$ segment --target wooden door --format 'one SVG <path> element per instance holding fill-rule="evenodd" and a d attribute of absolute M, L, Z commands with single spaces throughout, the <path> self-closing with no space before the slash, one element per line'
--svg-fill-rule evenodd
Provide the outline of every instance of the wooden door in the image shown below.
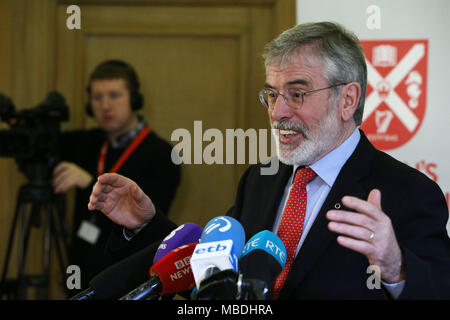
<path fill-rule="evenodd" d="M 226 129 L 241 128 L 267 128 L 266 114 L 259 103 L 257 95 L 264 78 L 264 74 L 260 55 L 264 44 L 274 36 L 273 7 L 256 1 L 242 5 L 209 5 L 204 1 L 201 6 L 172 5 L 130 5 L 125 8 L 121 4 L 104 6 L 87 2 L 86 6 L 81 4 L 82 26 L 80 31 L 67 30 L 65 21 L 65 6 L 58 7 L 57 68 L 57 88 L 67 97 L 72 109 L 72 127 L 95 125 L 85 116 L 83 107 L 86 97 L 83 88 L 89 74 L 98 63 L 106 59 L 117 58 L 130 62 L 139 73 L 146 102 L 142 112 L 148 120 L 151 127 L 164 138 L 170 141 L 172 132 L 181 127 L 190 131 L 192 139 L 203 139 L 194 135 L 194 121 L 201 121 L 203 132 L 209 128 L 218 128 L 224 135 Z M 233 203 L 236 187 L 244 166 L 220 164 L 207 165 L 203 164 L 183 164 L 182 169 L 182 181 L 169 215 L 178 223 L 195 222 L 202 226 L 213 217 L 224 214 Z"/>
<path fill-rule="evenodd" d="M 210 128 L 217 128 L 223 133 L 225 149 L 225 129 L 268 128 L 267 114 L 258 101 L 258 92 L 264 81 L 264 70 L 261 55 L 264 44 L 285 29 L 295 24 L 295 0 L 202 1 L 176 0 L 105 1 L 97 0 L 67 1 L 45 0 L 36 4 L 31 0 L 9 1 L 4 13 L 12 33 L 23 40 L 10 40 L 8 60 L 12 58 L 17 74 L 10 69 L 0 83 L 9 83 L 11 96 L 23 105 L 37 104 L 51 90 L 56 90 L 64 95 L 70 107 L 70 122 L 62 124 L 64 129 L 89 128 L 96 125 L 84 112 L 86 97 L 85 87 L 89 74 L 100 61 L 116 58 L 129 62 L 138 72 L 145 101 L 142 113 L 156 132 L 174 145 L 179 142 L 170 140 L 175 129 L 185 128 L 194 138 L 194 121 L 201 121 L 203 132 Z M 242 173 L 248 165 L 248 159 L 246 164 L 182 164 L 182 180 L 169 215 L 176 223 L 194 222 L 202 227 L 213 217 L 225 214 L 233 203 L 237 184 Z M 81 8 L 81 30 L 69 30 L 66 25 L 68 5 L 76 3 Z M 10 182 L 16 187 L 22 176 L 12 169 L 12 164 L 1 159 L 0 166 L 3 181 Z M 11 189 L 3 185 L 0 189 L 0 198 L 9 203 L 0 207 L 10 211 L 15 201 Z M 10 212 L 0 215 L 2 239 L 6 242 L 11 216 Z M 4 247 L 0 247 L 0 257 L 4 256 Z M 25 66 L 21 66 L 19 59 L 26 61 Z"/>

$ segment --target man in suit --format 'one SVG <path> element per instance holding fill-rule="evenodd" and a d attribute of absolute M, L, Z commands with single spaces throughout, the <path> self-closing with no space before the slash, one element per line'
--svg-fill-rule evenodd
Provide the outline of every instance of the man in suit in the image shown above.
<path fill-rule="evenodd" d="M 273 284 L 271 297 L 281 299 L 381 299 L 385 298 L 428 299 L 450 298 L 450 241 L 445 227 L 448 216 L 448 209 L 443 195 L 438 186 L 424 175 L 375 149 L 359 129 L 363 112 L 367 73 L 363 52 L 355 35 L 333 22 L 302 24 L 288 30 L 266 45 L 264 53 L 266 72 L 266 82 L 259 98 L 267 110 L 272 128 L 276 129 L 275 138 L 280 166 L 276 175 L 261 175 L 262 165 L 251 166 L 242 177 L 237 192 L 235 204 L 227 213 L 239 220 L 245 229 L 247 238 L 262 230 L 271 229 L 282 239 L 287 249 L 287 262 L 285 268 Z M 165 225 L 164 217 L 135 183 L 118 175 L 99 176 L 91 196 L 89 209 L 99 209 L 111 219 L 142 238 L 147 228 L 155 223 Z"/>

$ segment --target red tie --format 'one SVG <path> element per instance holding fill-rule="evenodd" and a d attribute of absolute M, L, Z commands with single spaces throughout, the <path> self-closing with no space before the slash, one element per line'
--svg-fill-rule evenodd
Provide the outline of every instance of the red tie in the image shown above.
<path fill-rule="evenodd" d="M 276 279 L 273 284 L 271 292 L 271 299 L 276 300 L 285 282 L 294 259 L 296 250 L 303 228 L 307 202 L 307 195 L 306 186 L 316 175 L 312 169 L 308 168 L 299 168 L 296 173 L 293 185 L 290 192 L 288 200 L 285 207 L 277 234 L 286 247 L 287 255 L 285 267 Z"/>

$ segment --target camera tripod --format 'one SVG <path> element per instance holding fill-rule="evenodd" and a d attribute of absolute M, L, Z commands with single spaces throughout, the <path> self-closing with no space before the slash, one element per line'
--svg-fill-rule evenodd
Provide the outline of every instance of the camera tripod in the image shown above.
<path fill-rule="evenodd" d="M 48 299 L 50 279 L 50 268 L 51 240 L 54 240 L 58 258 L 61 275 L 64 277 L 66 273 L 63 253 L 60 246 L 62 242 L 64 252 L 67 258 L 68 246 L 63 223 L 65 209 L 64 196 L 58 196 L 54 194 L 52 186 L 48 183 L 38 184 L 29 183 L 21 186 L 19 190 L 13 222 L 11 226 L 0 286 L 0 300 L 4 294 L 10 299 L 27 299 L 27 287 L 36 287 L 36 299 Z M 26 256 L 32 227 L 40 227 L 41 221 L 41 212 L 43 212 L 44 227 L 43 270 L 42 274 L 30 275 L 25 273 Z M 10 259 L 16 230 L 19 218 L 21 219 L 20 232 L 18 239 L 18 270 L 17 279 L 7 281 L 8 266 Z"/>

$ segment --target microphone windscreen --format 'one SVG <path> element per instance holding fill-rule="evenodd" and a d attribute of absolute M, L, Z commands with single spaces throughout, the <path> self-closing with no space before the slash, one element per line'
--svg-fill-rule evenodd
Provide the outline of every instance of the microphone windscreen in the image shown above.
<path fill-rule="evenodd" d="M 286 262 L 286 249 L 283 243 L 278 236 L 268 230 L 264 230 L 256 234 L 248 241 L 243 250 L 239 263 L 240 271 L 243 276 L 248 279 L 252 278 L 259 279 L 266 281 L 269 283 L 279 274 L 284 267 Z"/>
<path fill-rule="evenodd" d="M 198 243 L 202 233 L 202 228 L 196 224 L 192 223 L 185 223 L 177 228 L 167 235 L 158 248 L 153 260 L 153 264 L 157 262 L 168 253 L 181 246 L 192 243 Z"/>
<path fill-rule="evenodd" d="M 106 300 L 117 299 L 127 292 L 131 291 L 142 283 L 148 280 L 148 275 L 149 261 L 151 261 L 160 243 L 161 242 L 156 242 L 107 268 L 92 278 L 89 284 L 95 291 L 95 300 Z"/>
<path fill-rule="evenodd" d="M 252 251 L 246 255 L 241 257 L 239 261 L 239 270 L 245 279 L 257 279 L 262 280 L 269 285 L 281 272 L 282 268 L 278 261 L 271 255 L 267 254 L 264 250 L 257 249 Z"/>
<path fill-rule="evenodd" d="M 201 236 L 201 243 L 221 241 L 224 240 L 232 240 L 233 242 L 232 255 L 237 259 L 240 257 L 245 243 L 245 232 L 241 224 L 235 219 L 231 217 L 227 216 L 219 216 L 209 221 L 205 227 Z"/>
<path fill-rule="evenodd" d="M 195 281 L 193 275 L 190 263 L 190 259 L 196 246 L 199 243 L 192 243 L 180 247 L 170 252 L 150 268 L 150 277 L 157 275 L 161 281 L 162 287 L 161 296 L 168 294 L 182 292 L 192 289 L 195 285 Z"/>
<path fill-rule="evenodd" d="M 262 250 L 266 252 L 277 260 L 283 269 L 286 262 L 286 249 L 283 243 L 279 237 L 272 232 L 267 230 L 265 230 L 256 234 L 248 241 L 243 249 L 242 256 L 246 255 L 254 250 Z"/>

